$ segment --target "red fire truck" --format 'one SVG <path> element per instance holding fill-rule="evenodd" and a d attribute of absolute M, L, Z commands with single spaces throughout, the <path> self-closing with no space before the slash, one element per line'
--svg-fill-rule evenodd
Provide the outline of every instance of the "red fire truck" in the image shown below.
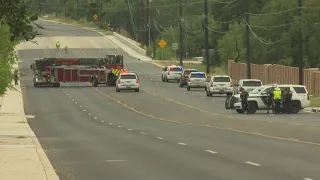
<path fill-rule="evenodd" d="M 60 83 L 75 82 L 90 82 L 95 88 L 99 84 L 104 84 L 108 85 L 113 86 L 115 85 L 118 74 L 125 71 L 123 63 L 123 55 L 108 55 L 104 58 L 46 58 L 35 60 L 33 64 L 29 66 L 33 71 L 33 77 L 34 87 L 49 86 L 60 87 Z"/>

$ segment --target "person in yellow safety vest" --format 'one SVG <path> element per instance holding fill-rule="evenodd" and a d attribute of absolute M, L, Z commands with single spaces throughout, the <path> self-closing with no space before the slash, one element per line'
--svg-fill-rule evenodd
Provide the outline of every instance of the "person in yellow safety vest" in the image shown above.
<path fill-rule="evenodd" d="M 60 45 L 60 42 L 58 41 L 57 40 L 56 47 L 59 52 Z"/>
<path fill-rule="evenodd" d="M 274 92 L 273 91 L 275 106 L 275 114 L 280 114 L 280 105 L 282 97 L 282 93 L 281 89 L 276 86 Z"/>

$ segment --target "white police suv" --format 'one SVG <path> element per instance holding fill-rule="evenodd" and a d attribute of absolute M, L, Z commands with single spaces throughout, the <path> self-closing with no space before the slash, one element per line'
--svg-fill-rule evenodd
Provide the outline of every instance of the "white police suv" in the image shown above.
<path fill-rule="evenodd" d="M 290 88 L 290 90 L 292 93 L 291 108 L 291 112 L 293 113 L 297 113 L 302 109 L 309 107 L 310 105 L 309 95 L 305 85 L 300 85 L 284 84 L 282 85 L 278 85 L 278 87 L 282 90 L 286 88 Z M 258 110 L 267 110 L 267 99 L 268 97 L 267 92 L 275 85 L 265 85 L 256 88 L 249 93 L 248 102 L 248 109 L 249 113 L 253 114 Z M 234 109 L 239 113 L 244 113 L 241 104 L 240 94 L 236 94 L 227 98 L 225 104 L 225 108 L 234 110 Z M 282 104 L 281 107 L 282 109 Z"/>

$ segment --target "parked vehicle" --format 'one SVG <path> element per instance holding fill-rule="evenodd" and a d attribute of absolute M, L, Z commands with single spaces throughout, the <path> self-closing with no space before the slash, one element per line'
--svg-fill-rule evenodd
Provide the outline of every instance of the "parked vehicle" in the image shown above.
<path fill-rule="evenodd" d="M 228 96 L 232 95 L 234 90 L 233 88 L 233 84 L 231 79 L 230 76 L 224 75 L 213 75 L 206 84 L 207 90 L 206 89 L 206 94 L 207 96 L 211 96 L 214 94 L 225 94 Z"/>

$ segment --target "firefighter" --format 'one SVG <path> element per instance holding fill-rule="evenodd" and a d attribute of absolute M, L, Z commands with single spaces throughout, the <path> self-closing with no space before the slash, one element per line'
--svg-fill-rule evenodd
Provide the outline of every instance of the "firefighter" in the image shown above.
<path fill-rule="evenodd" d="M 291 105 L 292 93 L 293 92 L 291 92 L 289 87 L 288 87 L 284 89 L 284 93 L 282 97 L 282 102 L 284 110 L 284 113 L 289 114 L 290 114 Z"/>
<path fill-rule="evenodd" d="M 267 114 L 269 114 L 270 106 L 272 107 L 272 112 L 273 114 L 275 113 L 274 109 L 275 111 L 274 102 L 274 95 L 273 93 L 275 89 L 275 87 L 272 87 L 271 90 L 270 89 L 267 93 Z"/>
<path fill-rule="evenodd" d="M 274 96 L 275 108 L 275 114 L 279 114 L 280 112 L 280 108 L 281 100 L 282 94 L 281 96 L 282 92 L 281 89 L 276 86 L 274 91 L 273 92 Z"/>
<path fill-rule="evenodd" d="M 240 91 L 240 96 L 242 108 L 244 111 L 245 112 L 248 114 L 249 114 L 248 109 L 248 99 L 249 93 L 243 88 L 241 88 Z"/>
<path fill-rule="evenodd" d="M 14 70 L 14 77 L 15 85 L 18 85 L 18 70 L 16 70 L 18 69 Z"/>
<path fill-rule="evenodd" d="M 60 45 L 60 42 L 58 41 L 57 40 L 56 47 L 59 52 Z"/>
<path fill-rule="evenodd" d="M 67 54 L 68 48 L 68 46 L 65 46 L 64 50 L 65 48 L 65 54 Z"/>

